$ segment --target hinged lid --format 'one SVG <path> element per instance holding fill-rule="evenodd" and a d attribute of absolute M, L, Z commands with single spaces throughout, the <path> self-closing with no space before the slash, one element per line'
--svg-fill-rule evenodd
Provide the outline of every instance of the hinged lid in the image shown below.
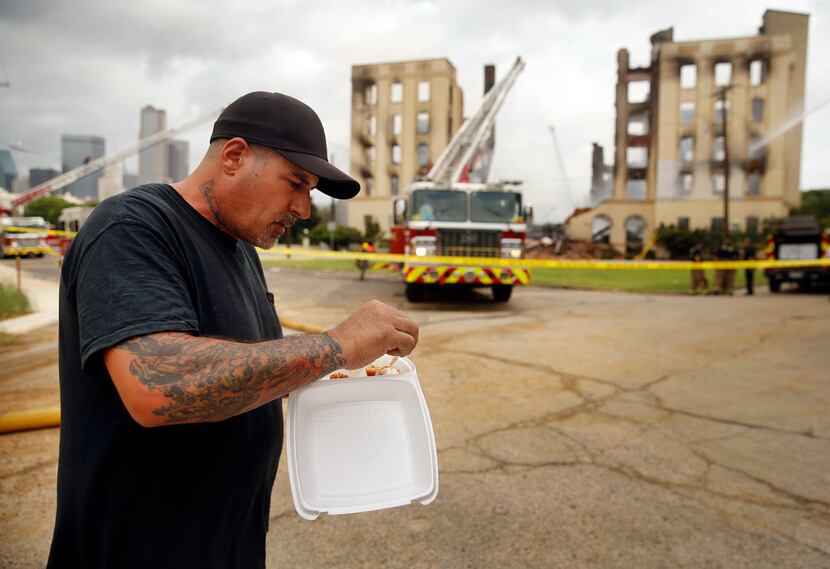
<path fill-rule="evenodd" d="M 367 377 L 365 368 L 346 373 L 350 376 L 344 379 L 322 379 L 289 395 L 286 423 L 286 446 L 289 477 L 295 508 L 301 517 L 312 521 L 322 513 L 334 515 L 376 510 L 405 505 L 417 500 L 425 505 L 434 500 L 438 491 L 438 473 L 437 454 L 431 420 L 413 363 L 408 358 L 398 358 L 393 365 L 398 374 Z M 389 365 L 392 359 L 386 355 L 373 364 L 381 367 Z"/>

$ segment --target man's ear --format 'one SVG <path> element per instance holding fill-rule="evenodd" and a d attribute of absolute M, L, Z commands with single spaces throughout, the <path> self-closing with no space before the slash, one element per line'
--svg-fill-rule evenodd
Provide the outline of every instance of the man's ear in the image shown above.
<path fill-rule="evenodd" d="M 242 167 L 245 161 L 250 158 L 253 149 L 250 146 L 243 138 L 235 137 L 227 141 L 222 148 L 220 152 L 220 163 L 223 173 L 228 176 L 234 176 Z"/>

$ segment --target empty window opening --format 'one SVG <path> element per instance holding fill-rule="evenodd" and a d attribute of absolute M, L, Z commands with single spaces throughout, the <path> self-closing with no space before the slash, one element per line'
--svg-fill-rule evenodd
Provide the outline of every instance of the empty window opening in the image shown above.
<path fill-rule="evenodd" d="M 725 158 L 724 136 L 718 136 L 713 139 L 713 152 L 712 159 L 717 162 L 722 162 Z"/>
<path fill-rule="evenodd" d="M 694 64 L 685 64 L 680 67 L 680 84 L 682 89 L 693 89 L 696 85 L 696 74 L 697 66 Z"/>
<path fill-rule="evenodd" d="M 403 87 L 402 83 L 396 81 L 391 84 L 391 103 L 401 103 L 403 96 Z"/>
<path fill-rule="evenodd" d="M 629 117 L 628 123 L 627 134 L 634 136 L 642 136 L 648 134 L 648 115 L 633 115 Z"/>
<path fill-rule="evenodd" d="M 685 172 L 678 175 L 678 196 L 686 196 L 690 194 L 692 190 L 693 184 L 693 177 L 692 173 Z"/>
<path fill-rule="evenodd" d="M 763 122 L 764 116 L 764 99 L 756 97 L 752 99 L 752 122 L 758 123 Z"/>
<path fill-rule="evenodd" d="M 633 104 L 642 103 L 648 100 L 650 91 L 650 85 L 649 81 L 633 81 L 628 83 L 628 102 Z"/>
<path fill-rule="evenodd" d="M 418 166 L 427 166 L 429 158 L 428 157 L 428 148 L 426 144 L 420 144 L 417 146 L 417 150 Z"/>
<path fill-rule="evenodd" d="M 720 62 L 715 64 L 714 69 L 715 81 L 715 85 L 719 87 L 724 87 L 730 85 L 731 79 L 732 64 L 728 62 Z"/>
<path fill-rule="evenodd" d="M 626 186 L 626 198 L 632 200 L 644 200 L 646 196 L 646 180 L 628 180 Z"/>
<path fill-rule="evenodd" d="M 689 162 L 693 161 L 694 157 L 694 137 L 682 137 L 680 140 L 680 160 L 684 162 Z"/>
<path fill-rule="evenodd" d="M 648 149 L 645 147 L 627 147 L 627 164 L 629 168 L 644 168 L 647 166 L 648 158 Z"/>
<path fill-rule="evenodd" d="M 685 101 L 680 103 L 680 123 L 686 125 L 693 124 L 695 120 L 695 103 L 692 101 Z"/>
<path fill-rule="evenodd" d="M 421 134 L 428 133 L 429 129 L 429 112 L 419 112 L 417 115 L 417 133 Z"/>
<path fill-rule="evenodd" d="M 750 83 L 752 86 L 756 86 L 760 85 L 764 82 L 765 68 L 763 60 L 754 60 L 750 62 L 749 70 L 750 74 Z"/>
<path fill-rule="evenodd" d="M 429 101 L 430 97 L 430 81 L 420 81 L 418 84 L 418 102 L 425 102 Z"/>
<path fill-rule="evenodd" d="M 724 173 L 713 173 L 712 178 L 713 194 L 717 196 L 722 196 L 725 191 L 725 185 L 726 181 Z"/>
<path fill-rule="evenodd" d="M 747 178 L 748 182 L 747 195 L 754 196 L 759 196 L 761 187 L 761 174 L 757 172 L 749 174 Z"/>

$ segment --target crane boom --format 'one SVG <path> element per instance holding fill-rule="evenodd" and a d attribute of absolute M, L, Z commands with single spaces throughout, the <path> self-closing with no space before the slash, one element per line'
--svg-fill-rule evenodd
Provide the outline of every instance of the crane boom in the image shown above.
<path fill-rule="evenodd" d="M 58 190 L 84 177 L 123 160 L 136 153 L 151 147 L 164 141 L 179 133 L 189 129 L 198 124 L 218 115 L 224 108 L 220 108 L 197 117 L 180 125 L 153 134 L 142 139 L 134 145 L 111 155 L 98 158 L 36 186 L 26 193 L 12 200 L 12 208 L 21 206 L 41 196 Z"/>
<path fill-rule="evenodd" d="M 451 184 L 459 179 L 465 166 L 474 156 L 484 141 L 495 122 L 496 116 L 520 72 L 524 69 L 525 62 L 519 56 L 507 76 L 491 89 L 484 98 L 481 105 L 474 115 L 463 123 L 439 157 L 427 176 L 428 181 L 445 184 Z"/>

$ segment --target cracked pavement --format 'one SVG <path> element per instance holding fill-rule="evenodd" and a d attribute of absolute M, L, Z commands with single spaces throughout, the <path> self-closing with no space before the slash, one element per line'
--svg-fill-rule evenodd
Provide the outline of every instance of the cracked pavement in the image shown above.
<path fill-rule="evenodd" d="M 366 299 L 377 298 L 406 310 L 421 326 L 421 343 L 413 355 L 432 416 L 439 453 L 440 491 L 435 503 L 349 516 L 323 516 L 312 523 L 294 513 L 283 456 L 273 497 L 268 548 L 268 567 L 725 567 L 830 567 L 830 340 L 827 333 L 830 311 L 826 296 L 791 293 L 750 297 L 689 297 L 528 288 L 516 290 L 508 305 L 495 305 L 483 294 L 450 294 L 416 305 L 406 303 L 400 282 L 374 274 L 361 283 L 355 277 L 270 270 L 267 275 L 283 318 L 331 326 Z M 41 566 L 48 548 L 52 524 L 57 431 L 44 431 L 0 437 L 0 453 L 14 458 L 0 469 L 0 566 Z M 20 389 L 20 374 L 15 381 L 0 379 L 3 397 Z M 43 399 L 44 381 L 31 379 Z"/>

